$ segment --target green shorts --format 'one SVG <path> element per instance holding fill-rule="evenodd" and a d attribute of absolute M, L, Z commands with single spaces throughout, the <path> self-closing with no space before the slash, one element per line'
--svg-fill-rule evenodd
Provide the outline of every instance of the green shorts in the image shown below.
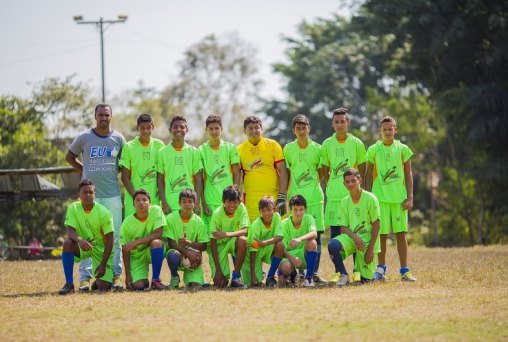
<path fill-rule="evenodd" d="M 297 269 L 305 269 L 307 268 L 305 256 L 305 248 L 297 248 L 299 249 L 291 250 L 286 250 L 286 252 L 294 256 L 300 258 L 298 259 L 302 260 L 302 265 Z M 286 258 L 284 258 L 281 260 L 281 264 L 286 261 L 290 261 Z"/>
<path fill-rule="evenodd" d="M 150 248 L 145 248 L 140 252 L 138 251 L 134 256 L 131 252 L 130 265 L 132 281 L 134 283 L 140 280 L 148 280 L 148 276 L 149 266 L 151 263 L 151 255 Z"/>
<path fill-rule="evenodd" d="M 235 256 L 236 254 L 235 250 L 236 244 L 236 238 L 231 238 L 227 239 L 220 239 L 223 240 L 229 240 L 219 244 L 217 244 L 217 250 L 219 262 L 223 275 L 228 279 L 230 278 L 230 270 L 229 257 L 228 259 L 229 254 Z M 216 270 L 211 251 L 211 247 L 210 246 L 209 255 L 209 265 L 210 265 L 212 280 L 215 276 Z"/>
<path fill-rule="evenodd" d="M 306 213 L 311 215 L 314 217 L 316 226 L 317 232 L 324 232 L 324 214 L 323 209 L 324 205 L 322 204 L 316 204 L 314 205 L 308 205 L 307 208 Z"/>
<path fill-rule="evenodd" d="M 211 222 L 211 216 L 213 215 L 208 216 L 207 217 L 202 209 L 202 211 L 201 218 L 205 224 L 205 226 L 209 231 L 210 220 Z M 220 205 L 209 205 L 209 208 L 212 215 L 213 213 Z"/>
<path fill-rule="evenodd" d="M 74 257 L 74 262 L 78 263 L 82 260 L 87 258 L 91 258 L 92 262 L 92 276 L 94 276 L 97 268 L 101 263 L 104 251 L 95 247 L 88 251 L 84 251 L 80 249 L 80 257 Z M 107 282 L 112 283 L 113 279 L 113 251 L 112 251 L 106 265 L 106 269 L 104 277 L 98 278 Z"/>
<path fill-rule="evenodd" d="M 360 272 L 361 276 L 367 279 L 373 279 L 376 270 L 377 260 L 377 253 L 380 252 L 375 250 L 378 248 L 374 248 L 374 257 L 372 262 L 368 264 L 365 264 L 365 252 L 357 249 L 352 238 L 345 234 L 342 234 L 334 238 L 340 242 L 343 248 L 340 253 L 343 259 L 344 260 L 352 254 L 356 253 L 354 268 L 356 271 Z M 366 242 L 367 247 L 369 242 Z"/>
<path fill-rule="evenodd" d="M 327 226 L 337 226 L 341 223 L 339 221 L 340 207 L 339 209 L 341 200 L 337 200 L 333 199 L 335 200 L 328 200 L 326 204 L 325 210 L 325 214 L 324 223 Z"/>
<path fill-rule="evenodd" d="M 408 230 L 408 211 L 401 208 L 401 203 L 392 203 L 380 202 L 380 234 L 389 234 L 391 229 L 394 233 L 407 232 Z"/>
<path fill-rule="evenodd" d="M 256 251 L 255 272 L 257 278 L 260 283 L 263 279 L 263 273 L 262 263 L 271 264 L 271 259 L 275 245 L 271 244 L 257 249 L 251 249 Z M 250 286 L 251 284 L 251 275 L 250 258 L 250 254 L 251 250 L 249 249 L 244 262 L 241 269 L 243 281 L 245 285 Z"/>

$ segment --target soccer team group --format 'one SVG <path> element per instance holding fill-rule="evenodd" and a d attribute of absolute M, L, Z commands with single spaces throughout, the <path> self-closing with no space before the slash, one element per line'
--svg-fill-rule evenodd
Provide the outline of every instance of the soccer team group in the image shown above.
<path fill-rule="evenodd" d="M 413 183 L 410 148 L 395 138 L 397 128 L 395 119 L 388 116 L 381 119 L 379 125 L 380 140 L 366 150 L 362 141 L 347 131 L 351 123 L 347 109 L 339 108 L 333 112 L 331 124 L 335 132 L 320 145 L 310 139 L 311 124 L 305 115 L 296 115 L 290 124 L 296 139 L 283 147 L 274 140 L 264 137 L 262 122 L 257 116 L 250 116 L 244 120 L 245 141 L 237 146 L 222 139 L 223 126 L 220 115 L 210 115 L 206 120 L 207 141 L 197 148 L 184 141 L 189 127 L 184 117 L 174 116 L 169 124 L 171 142 L 167 145 L 152 136 L 154 123 L 150 115 L 142 114 L 137 119 L 138 136 L 129 142 L 111 126 L 112 110 L 108 104 L 99 104 L 95 109 L 96 126 L 76 136 L 69 149 L 65 160 L 83 175 L 78 190 L 79 200 L 69 205 L 65 220 L 68 236 L 64 243 L 62 262 L 66 282 L 59 294 L 74 293 L 73 264 L 79 262 L 79 291 L 122 289 L 121 273 L 125 271 L 125 288 L 133 290 L 179 288 L 182 280 L 185 286 L 197 288 L 207 284 L 221 288 L 228 287 L 243 288 L 264 285 L 268 287 L 288 286 L 301 279 L 307 288 L 326 281 L 318 274 L 321 252 L 321 238 L 326 226 L 330 228 L 329 254 L 336 270 L 329 281 L 340 287 L 353 282 L 364 283 L 386 279 L 386 245 L 388 234 L 395 233 L 400 263 L 400 280 L 416 282 L 407 265 L 407 231 L 408 211 L 413 207 Z M 172 275 L 168 285 L 163 284 L 159 276 L 165 259 Z M 206 283 L 203 269 L 203 251 L 208 254 L 211 279 Z M 343 262 L 349 255 L 355 259 L 351 280 Z M 123 204 L 118 183 L 118 171 L 125 188 Z M 322 183 L 326 190 L 326 207 L 322 188 Z M 230 257 L 234 266 L 230 270 Z"/>

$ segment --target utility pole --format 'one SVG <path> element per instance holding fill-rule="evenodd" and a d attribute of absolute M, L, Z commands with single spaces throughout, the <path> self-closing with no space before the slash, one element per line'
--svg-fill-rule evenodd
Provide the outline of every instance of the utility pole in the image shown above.
<path fill-rule="evenodd" d="M 101 69 L 102 91 L 102 102 L 105 103 L 105 73 L 104 50 L 104 39 L 103 37 L 104 33 L 109 26 L 113 24 L 126 22 L 128 17 L 125 15 L 119 15 L 117 18 L 119 19 L 109 20 L 105 20 L 101 17 L 99 20 L 93 21 L 84 21 L 82 15 L 78 15 L 73 17 L 74 21 L 78 24 L 91 24 L 96 25 L 99 30 L 100 34 L 101 50 Z M 104 26 L 107 24 L 105 28 Z"/>

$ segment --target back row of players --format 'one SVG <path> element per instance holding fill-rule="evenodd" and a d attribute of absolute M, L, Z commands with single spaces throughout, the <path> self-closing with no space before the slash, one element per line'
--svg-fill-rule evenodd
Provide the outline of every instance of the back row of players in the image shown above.
<path fill-rule="evenodd" d="M 122 253 L 125 267 L 126 288 L 141 289 L 148 287 L 148 265 L 152 264 L 152 289 L 164 289 L 159 276 L 163 261 L 166 257 L 171 273 L 170 287 L 175 288 L 180 284 L 178 269 L 183 271 L 185 285 L 199 286 L 204 283 L 201 261 L 203 250 L 208 252 L 213 283 L 217 287 L 239 287 L 259 285 L 263 279 L 262 263 L 271 264 L 266 279 L 266 286 L 284 285 L 294 280 L 297 269 L 306 269 L 305 286 L 324 281 L 318 274 L 321 251 L 321 235 L 328 225 L 332 231 L 328 249 L 336 270 L 330 281 L 342 287 L 350 282 L 343 261 L 347 256 L 356 254 L 353 281 L 383 280 L 386 273 L 385 257 L 387 237 L 391 230 L 395 233 L 399 254 L 401 280 L 415 281 L 407 266 L 407 210 L 412 208 L 413 186 L 409 147 L 394 139 L 397 129 L 395 120 L 387 116 L 380 121 L 380 140 L 366 151 L 363 142 L 348 132 L 350 121 L 347 109 L 339 108 L 332 113 L 332 125 L 336 132 L 321 145 L 310 139 L 310 122 L 305 115 L 296 115 L 291 123 L 296 139 L 283 148 L 275 141 L 262 136 L 263 129 L 261 120 L 253 115 L 244 120 L 244 128 L 248 139 L 237 147 L 221 139 L 223 129 L 220 116 L 210 115 L 206 120 L 207 142 L 196 148 L 184 142 L 188 128 L 185 118 L 178 116 L 170 120 L 169 131 L 172 138 L 168 145 L 152 137 L 154 124 L 150 115 L 142 114 L 136 119 L 139 136 L 126 144 L 122 135 L 111 128 L 112 111 L 110 105 L 100 104 L 95 109 L 96 127 L 80 134 L 71 144 L 66 160 L 82 174 L 78 200 L 68 208 L 65 224 L 69 228 L 62 258 L 66 283 L 59 293 L 64 294 L 74 291 L 72 272 L 74 261 L 80 261 L 80 290 L 89 290 L 93 270 L 96 280 L 92 286 L 101 289 L 121 287 Z M 124 198 L 125 219 L 121 225 L 122 206 L 117 177 L 119 167 L 126 190 Z M 230 283 L 229 254 L 233 255 L 234 267 Z M 321 183 L 326 185 L 327 202 L 325 207 Z M 290 216 L 285 218 L 287 208 L 286 193 L 289 197 Z M 243 179 L 243 195 L 238 187 Z"/>

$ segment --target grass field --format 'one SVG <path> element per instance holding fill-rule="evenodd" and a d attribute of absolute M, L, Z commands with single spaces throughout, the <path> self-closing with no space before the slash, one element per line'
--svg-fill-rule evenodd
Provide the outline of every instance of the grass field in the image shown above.
<path fill-rule="evenodd" d="M 326 287 L 311 289 L 304 288 L 229 290 L 204 290 L 193 293 L 184 290 L 159 292 L 149 291 L 142 293 L 126 292 L 77 294 L 60 297 L 55 293 L 64 283 L 63 272 L 59 261 L 0 262 L 0 328 L 2 341 L 25 340 L 85 340 L 118 338 L 124 340 L 259 340 L 355 340 L 475 340 L 508 341 L 508 245 L 470 248 L 434 249 L 410 247 L 411 272 L 419 279 L 416 284 L 400 283 L 398 276 L 398 264 L 395 247 L 390 247 L 388 280 L 383 283 L 342 288 Z M 322 259 L 322 275 L 329 276 L 332 271 L 331 261 L 325 255 Z M 162 276 L 164 283 L 169 281 L 168 267 L 164 265 Z"/>

